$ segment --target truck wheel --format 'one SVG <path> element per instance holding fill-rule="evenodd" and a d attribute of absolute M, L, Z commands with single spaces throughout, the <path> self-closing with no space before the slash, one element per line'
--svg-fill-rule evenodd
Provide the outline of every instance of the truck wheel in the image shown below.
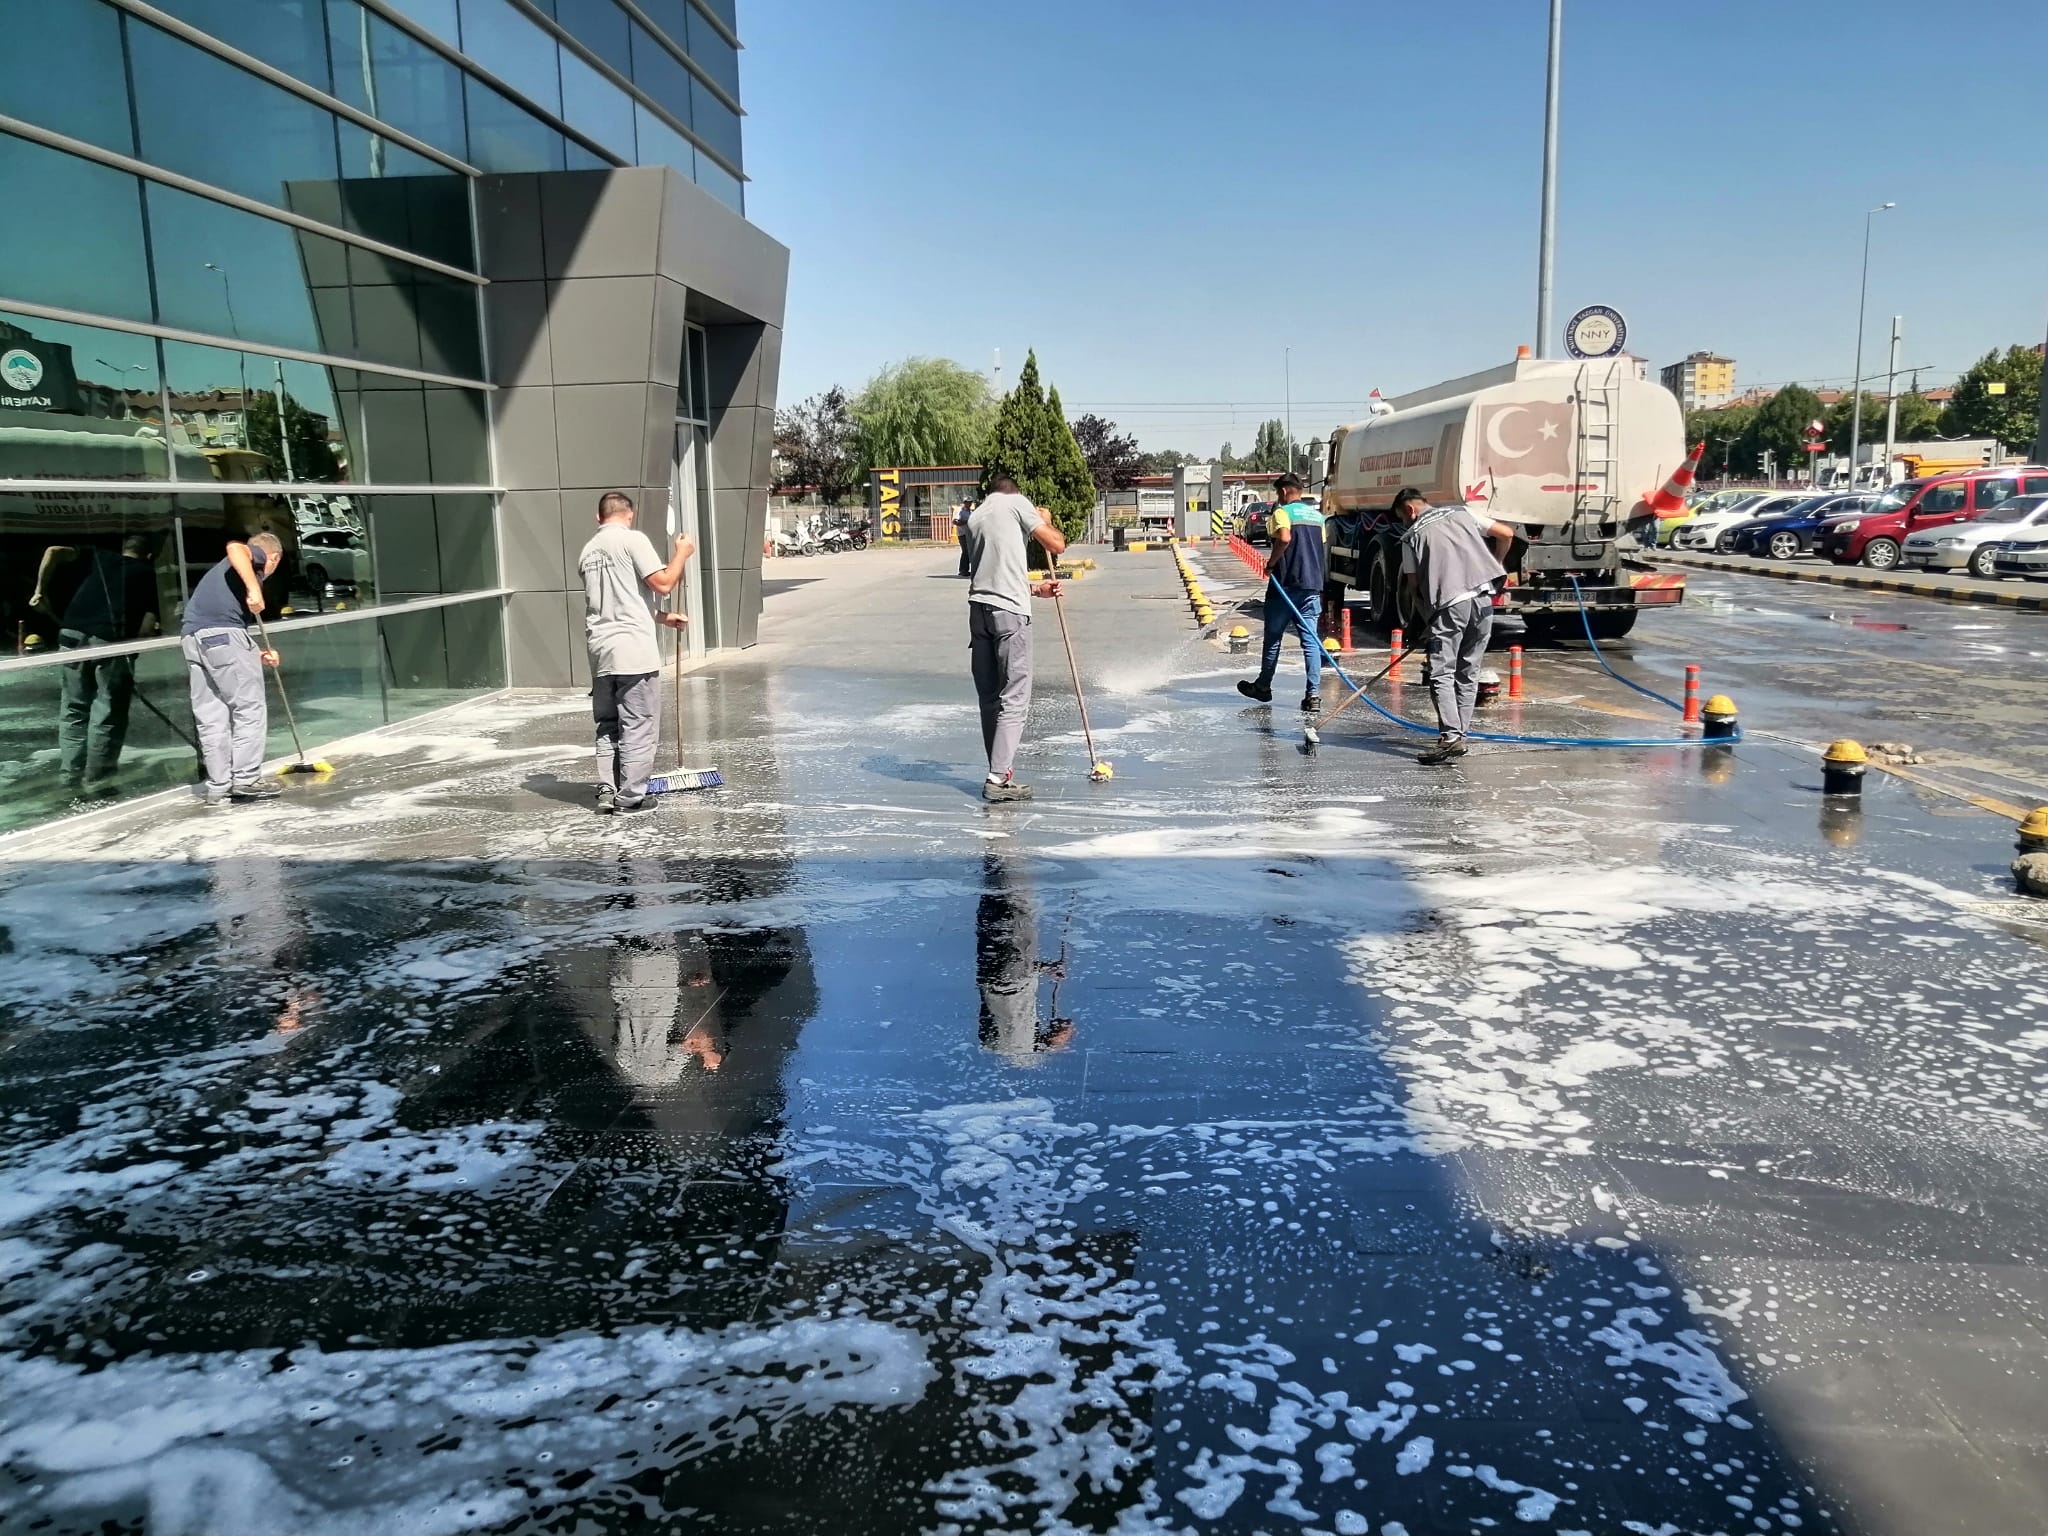
<path fill-rule="evenodd" d="M 1877 570 L 1889 570 L 1897 565 L 1901 548 L 1897 541 L 1884 537 L 1870 539 L 1866 545 L 1861 558 L 1861 563 L 1869 568 Z"/>
<path fill-rule="evenodd" d="M 1370 607 L 1369 626 L 1383 636 L 1389 633 L 1396 620 L 1394 613 L 1394 585 L 1384 552 L 1371 556 L 1369 567 L 1367 588 Z"/>

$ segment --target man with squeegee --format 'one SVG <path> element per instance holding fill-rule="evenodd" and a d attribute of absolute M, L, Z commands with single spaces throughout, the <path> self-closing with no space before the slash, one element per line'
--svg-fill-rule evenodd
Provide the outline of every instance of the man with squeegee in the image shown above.
<path fill-rule="evenodd" d="M 664 565 L 648 537 L 633 527 L 638 510 L 630 497 L 614 490 L 600 497 L 597 510 L 599 528 L 579 555 L 579 571 L 584 589 L 598 775 L 597 806 L 600 813 L 633 812 L 652 806 L 659 788 L 649 783 L 658 748 L 660 658 L 657 643 L 657 622 L 679 629 L 688 621 L 684 615 L 658 611 L 658 602 L 680 583 L 695 543 L 686 536 L 675 540 L 670 560 Z"/>

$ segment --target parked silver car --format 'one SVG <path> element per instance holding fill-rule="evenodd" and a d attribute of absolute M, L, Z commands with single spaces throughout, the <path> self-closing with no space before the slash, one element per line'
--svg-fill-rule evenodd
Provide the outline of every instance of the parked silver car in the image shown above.
<path fill-rule="evenodd" d="M 2018 537 L 2031 540 L 2037 531 L 2048 534 L 2048 495 L 2024 495 L 2011 498 L 1983 512 L 1972 520 L 1944 525 L 1909 534 L 1901 545 L 1900 565 L 1905 568 L 1939 570 L 1967 569 L 1974 576 L 1989 578 L 1997 576 L 1994 546 Z M 2030 529 L 2029 534 L 2017 535 L 2020 528 Z"/>

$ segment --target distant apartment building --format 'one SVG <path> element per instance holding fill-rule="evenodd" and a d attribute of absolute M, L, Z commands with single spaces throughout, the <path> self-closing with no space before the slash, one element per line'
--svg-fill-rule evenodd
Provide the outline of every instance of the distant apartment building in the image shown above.
<path fill-rule="evenodd" d="M 1706 352 L 1695 352 L 1679 362 L 1666 366 L 1659 371 L 1662 384 L 1676 396 L 1685 410 L 1713 407 L 1727 402 L 1735 393 L 1735 359 Z"/>

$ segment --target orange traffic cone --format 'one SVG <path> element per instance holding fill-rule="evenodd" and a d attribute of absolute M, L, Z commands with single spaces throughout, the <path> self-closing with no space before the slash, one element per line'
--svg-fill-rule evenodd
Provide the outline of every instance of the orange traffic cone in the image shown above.
<path fill-rule="evenodd" d="M 1692 451 L 1686 460 L 1649 502 L 1649 512 L 1655 516 L 1662 517 L 1684 510 L 1685 496 L 1693 487 L 1697 468 L 1703 456 L 1705 445 L 1703 440 Z"/>

